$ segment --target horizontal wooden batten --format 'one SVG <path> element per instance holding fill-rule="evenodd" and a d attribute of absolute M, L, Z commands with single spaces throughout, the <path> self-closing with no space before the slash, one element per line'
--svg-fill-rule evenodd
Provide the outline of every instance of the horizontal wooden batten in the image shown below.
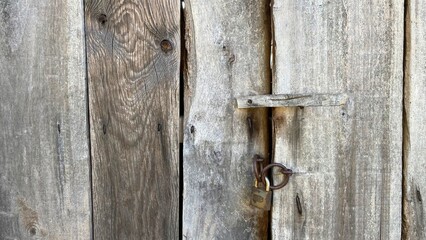
<path fill-rule="evenodd" d="M 248 108 L 271 107 L 279 107 L 318 106 L 337 106 L 346 104 L 348 98 L 348 94 L 280 94 L 276 95 L 263 95 L 249 96 L 237 98 L 237 104 L 238 108 Z"/>

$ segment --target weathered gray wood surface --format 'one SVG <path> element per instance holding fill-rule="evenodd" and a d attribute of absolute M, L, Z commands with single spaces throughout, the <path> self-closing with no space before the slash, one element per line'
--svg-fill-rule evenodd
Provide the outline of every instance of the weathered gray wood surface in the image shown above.
<path fill-rule="evenodd" d="M 87 0 L 85 4 L 89 82 L 90 128 L 93 180 L 94 239 L 178 239 L 179 231 L 179 80 L 180 44 L 180 2 L 171 0 L 151 1 L 134 0 L 130 1 Z"/>
<path fill-rule="evenodd" d="M 82 1 L 18 0 L 1 0 L 0 5 L 0 239 L 90 239 L 91 227 L 89 160 L 87 121 L 83 19 Z"/>
<path fill-rule="evenodd" d="M 268 149 L 267 109 L 237 109 L 235 98 L 253 94 L 269 94 L 270 77 L 269 62 L 269 27 L 268 1 L 207 1 L 192 0 L 185 2 L 185 17 L 186 31 L 185 35 L 187 58 L 185 72 L 185 109 L 183 162 L 184 176 L 183 224 L 183 239 L 267 239 L 267 213 L 250 206 L 251 189 L 254 179 L 252 171 L 252 157 L 256 153 L 266 156 Z"/>
<path fill-rule="evenodd" d="M 344 107 L 290 108 L 275 109 L 273 116 L 275 138 L 275 161 L 283 163 L 296 172 L 285 189 L 274 192 L 272 219 L 272 239 L 401 239 L 401 214 L 402 84 L 403 34 L 403 1 L 360 1 L 356 0 L 342 1 L 320 1 L 276 0 L 273 6 L 275 42 L 275 60 L 273 82 L 273 94 L 313 93 L 348 93 L 350 99 Z"/>
<path fill-rule="evenodd" d="M 337 106 L 346 104 L 348 98 L 347 94 L 279 94 L 275 95 L 260 95 L 246 96 L 238 98 L 237 101 L 238 108 L 248 108 L 271 107 L 302 107 L 309 106 L 313 107 L 320 106 Z"/>
<path fill-rule="evenodd" d="M 426 153 L 426 115 L 424 110 L 426 106 L 426 99 L 424 95 L 426 88 L 426 71 L 425 67 L 426 61 L 426 7 L 423 1 L 415 0 L 410 0 L 406 6 L 406 30 L 405 81 L 405 99 L 404 144 L 404 198 L 403 235 L 404 239 L 426 239 L 426 209 L 423 200 L 426 190 L 426 163 L 425 159 Z"/>

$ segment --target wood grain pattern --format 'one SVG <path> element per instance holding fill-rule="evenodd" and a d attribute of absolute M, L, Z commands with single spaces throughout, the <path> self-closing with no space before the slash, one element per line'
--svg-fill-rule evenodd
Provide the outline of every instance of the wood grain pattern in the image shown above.
<path fill-rule="evenodd" d="M 273 94 L 315 93 L 348 93 L 349 102 L 343 107 L 291 108 L 278 108 L 273 113 L 275 141 L 275 161 L 283 163 L 296 172 L 284 190 L 274 192 L 272 219 L 272 239 L 401 239 L 401 214 L 402 104 L 403 14 L 404 10 L 403 1 L 361 1 L 355 0 L 343 1 L 275 0 L 273 7 L 275 42 L 275 60 L 273 80 Z"/>
<path fill-rule="evenodd" d="M 124 1 L 89 0 L 85 2 L 89 80 L 90 128 L 93 178 L 94 239 L 178 239 L 179 231 L 179 74 L 180 50 L 180 2 L 171 0 L 151 1 L 130 0 Z"/>
<path fill-rule="evenodd" d="M 81 1 L 19 0 L 1 0 L 0 5 L 0 239 L 90 239 L 91 232 L 90 179 L 86 97 L 84 40 L 83 31 L 83 10 Z"/>
<path fill-rule="evenodd" d="M 404 194 L 403 199 L 404 203 L 403 228 L 403 239 L 426 239 L 426 208 L 423 202 L 424 194 L 426 190 L 426 164 L 425 160 L 426 150 L 425 146 L 426 142 L 426 115 L 424 111 L 426 104 L 424 93 L 426 89 L 426 81 L 425 83 L 426 71 L 425 67 L 426 59 L 426 44 L 425 40 L 426 32 L 426 7 L 423 1 L 413 0 L 409 0 L 406 6 L 406 38 L 405 47 L 406 51 L 405 60 L 405 106 L 404 139 Z"/>
<path fill-rule="evenodd" d="M 337 106 L 346 104 L 348 97 L 346 94 L 277 94 L 275 95 L 258 95 L 248 96 L 242 97 L 237 99 L 237 104 L 238 108 L 248 108 L 271 107 L 304 107 L 308 106 L 312 107 L 325 106 Z"/>
<path fill-rule="evenodd" d="M 248 95 L 269 93 L 270 78 L 269 61 L 269 32 L 268 1 L 231 1 L 227 0 L 209 1 L 192 0 L 185 2 L 186 45 L 187 59 L 185 73 L 185 109 L 183 162 L 184 174 L 183 228 L 183 239 L 267 239 L 267 213 L 250 206 L 251 193 L 254 177 L 252 170 L 252 156 L 257 153 L 267 157 L 268 147 L 267 109 L 237 109 L 235 98 Z"/>

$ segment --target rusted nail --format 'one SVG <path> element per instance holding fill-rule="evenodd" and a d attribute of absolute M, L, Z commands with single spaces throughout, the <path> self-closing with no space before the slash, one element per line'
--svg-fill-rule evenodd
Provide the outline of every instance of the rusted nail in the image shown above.
<path fill-rule="evenodd" d="M 250 138 L 251 138 L 252 135 L 253 137 L 253 119 L 251 117 L 247 117 L 247 120 L 248 130 Z"/>
<path fill-rule="evenodd" d="M 253 128 L 252 118 L 251 117 L 247 117 L 247 120 L 248 126 L 250 130 L 250 132 Z"/>
<path fill-rule="evenodd" d="M 297 209 L 299 214 L 302 215 L 303 212 L 302 207 L 299 196 L 298 195 L 297 193 L 296 197 L 296 201 Z"/>
<path fill-rule="evenodd" d="M 421 193 L 419 189 L 416 189 L 416 195 L 419 202 L 422 202 L 422 198 Z"/>

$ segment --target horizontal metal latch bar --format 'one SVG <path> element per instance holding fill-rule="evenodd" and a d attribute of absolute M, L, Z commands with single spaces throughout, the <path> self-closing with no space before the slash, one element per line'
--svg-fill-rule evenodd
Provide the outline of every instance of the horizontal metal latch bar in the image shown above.
<path fill-rule="evenodd" d="M 347 94 L 280 94 L 278 95 L 258 95 L 242 97 L 237 99 L 237 104 L 238 108 L 248 108 L 271 107 L 306 107 L 313 106 L 311 107 L 320 106 L 334 106 L 343 105 L 347 102 L 348 98 Z"/>

